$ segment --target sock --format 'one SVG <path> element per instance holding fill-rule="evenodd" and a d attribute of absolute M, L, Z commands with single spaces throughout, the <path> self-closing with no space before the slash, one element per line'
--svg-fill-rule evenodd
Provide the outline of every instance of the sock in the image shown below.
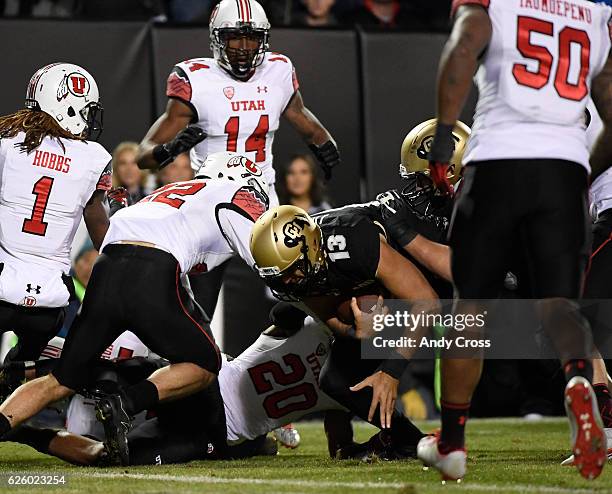
<path fill-rule="evenodd" d="M 590 383 L 593 378 L 593 368 L 592 364 L 590 360 L 580 359 L 575 359 L 567 362 L 564 366 L 564 371 L 567 382 L 576 376 L 580 376 L 586 378 Z"/>
<path fill-rule="evenodd" d="M 598 406 L 602 419 L 605 428 L 612 428 L 612 397 L 608 389 L 607 384 L 601 383 L 592 385 L 597 398 Z"/>
<path fill-rule="evenodd" d="M 155 407 L 159 401 L 158 391 L 155 385 L 150 380 L 144 380 L 125 389 L 121 394 L 124 401 L 124 406 L 127 413 L 131 416 L 133 416 L 142 411 Z"/>
<path fill-rule="evenodd" d="M 40 360 L 35 362 L 35 376 L 40 377 L 48 374 L 53 371 L 56 367 L 60 359 L 50 358 L 48 359 Z"/>
<path fill-rule="evenodd" d="M 25 425 L 24 425 L 12 430 L 3 438 L 5 440 L 22 444 L 28 445 L 40 452 L 45 454 L 49 454 L 49 447 L 50 443 L 57 435 L 59 431 L 55 429 L 41 429 Z"/>
<path fill-rule="evenodd" d="M 0 413 L 0 438 L 1 438 L 11 430 L 11 425 L 8 419 L 4 414 Z"/>
<path fill-rule="evenodd" d="M 439 444 L 439 449 L 440 453 L 445 454 L 458 449 L 463 449 L 465 445 L 465 426 L 469 413 L 470 404 L 454 404 L 443 401 L 441 403 L 441 418 L 442 426 Z"/>

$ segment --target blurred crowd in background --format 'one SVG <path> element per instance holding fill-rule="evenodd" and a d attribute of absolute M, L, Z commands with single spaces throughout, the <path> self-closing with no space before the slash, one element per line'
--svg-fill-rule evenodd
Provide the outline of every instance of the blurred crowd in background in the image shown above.
<path fill-rule="evenodd" d="M 351 27 L 417 30 L 430 31 L 447 29 L 451 0 L 260 0 L 273 26 L 338 27 Z M 212 9 L 218 1 L 214 0 L 0 0 L 0 14 L 7 17 L 64 18 L 119 20 L 152 20 L 158 22 L 207 24 Z"/>

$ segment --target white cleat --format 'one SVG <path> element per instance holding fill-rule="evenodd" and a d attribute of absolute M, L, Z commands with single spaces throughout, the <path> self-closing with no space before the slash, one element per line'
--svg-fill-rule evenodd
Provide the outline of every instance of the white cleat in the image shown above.
<path fill-rule="evenodd" d="M 590 384 L 585 378 L 576 375 L 568 383 L 565 390 L 565 406 L 570 425 L 572 449 L 574 458 L 572 464 L 576 466 L 583 477 L 587 479 L 597 478 L 601 473 L 607 458 L 606 436 L 598 408 L 596 397 Z"/>
<path fill-rule="evenodd" d="M 569 457 L 562 461 L 561 466 L 575 466 L 574 460 L 574 456 L 572 453 Z M 604 428 L 605 433 L 607 442 L 608 445 L 612 445 L 612 428 Z M 607 461 L 612 461 L 612 448 L 608 448 L 607 453 Z"/>
<path fill-rule="evenodd" d="M 286 448 L 294 449 L 298 447 L 300 443 L 301 438 L 299 432 L 294 428 L 292 424 L 289 424 L 282 427 L 273 430 L 273 434 L 277 441 L 281 443 Z"/>
<path fill-rule="evenodd" d="M 442 483 L 445 484 L 449 480 L 460 482 L 466 474 L 466 468 L 467 454 L 464 449 L 452 451 L 446 454 L 440 453 L 438 448 L 439 436 L 427 436 L 421 439 L 417 446 L 417 456 L 426 466 L 434 468 L 440 472 L 442 476 Z"/>

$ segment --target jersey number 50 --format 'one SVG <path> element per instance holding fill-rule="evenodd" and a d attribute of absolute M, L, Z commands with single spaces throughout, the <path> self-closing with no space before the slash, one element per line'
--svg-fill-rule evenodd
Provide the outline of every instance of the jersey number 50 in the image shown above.
<path fill-rule="evenodd" d="M 258 394 L 265 394 L 273 390 L 273 382 L 284 387 L 284 388 L 265 397 L 263 401 L 263 406 L 269 418 L 278 419 L 294 411 L 307 410 L 315 406 L 318 400 L 317 392 L 313 384 L 308 382 L 297 383 L 303 380 L 306 374 L 306 368 L 298 354 L 288 354 L 282 357 L 284 362 L 291 370 L 288 372 L 284 371 L 280 364 L 275 361 L 268 361 L 247 370 Z M 283 403 L 290 399 L 294 399 L 287 403 Z M 294 400 L 301 397 L 299 401 Z"/>
<path fill-rule="evenodd" d="M 580 101 L 589 93 L 586 80 L 589 72 L 590 58 L 590 39 L 585 31 L 566 26 L 559 32 L 558 41 L 558 62 L 554 82 L 555 89 L 561 98 L 577 101 Z M 536 33 L 552 37 L 554 33 L 554 25 L 550 22 L 535 18 L 520 16 L 518 20 L 517 39 L 517 50 L 525 57 L 539 62 L 537 72 L 530 71 L 525 64 L 515 63 L 512 70 L 515 80 L 521 85 L 537 89 L 541 89 L 549 82 L 553 60 L 553 54 L 545 47 L 531 43 L 531 34 Z M 573 43 L 580 47 L 580 70 L 575 84 L 569 81 L 571 47 Z"/>

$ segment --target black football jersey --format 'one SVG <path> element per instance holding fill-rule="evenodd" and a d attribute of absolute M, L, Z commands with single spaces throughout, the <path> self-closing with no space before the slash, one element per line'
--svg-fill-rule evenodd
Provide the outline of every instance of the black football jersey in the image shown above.
<path fill-rule="evenodd" d="M 316 214 L 313 218 L 321 228 L 323 236 L 323 246 L 326 252 L 327 264 L 327 275 L 325 281 L 317 286 L 315 295 L 341 294 L 350 293 L 376 283 L 376 276 L 380 255 L 380 235 L 387 236 L 383 227 L 378 201 L 368 203 L 352 205 L 326 211 Z"/>

